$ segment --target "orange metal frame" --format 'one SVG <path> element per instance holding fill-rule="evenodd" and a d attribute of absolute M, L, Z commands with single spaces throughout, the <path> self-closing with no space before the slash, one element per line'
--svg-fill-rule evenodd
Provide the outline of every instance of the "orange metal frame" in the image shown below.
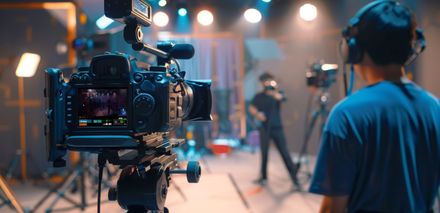
<path fill-rule="evenodd" d="M 51 2 L 29 3 L 24 2 L 22 3 L 0 3 L 0 9 L 24 9 L 37 10 L 41 9 L 50 10 L 66 10 L 67 14 L 67 42 L 68 44 L 72 43 L 76 36 L 76 7 L 74 3 L 68 2 Z M 25 107 L 32 106 L 25 100 L 24 93 L 24 83 L 23 78 L 18 77 L 18 101 L 15 105 L 19 107 L 19 114 L 20 136 L 20 149 L 22 150 L 21 161 L 21 171 L 22 179 L 25 180 L 27 179 L 27 171 L 26 138 Z M 69 65 L 75 65 L 75 52 L 72 48 L 68 48 L 68 61 Z"/>

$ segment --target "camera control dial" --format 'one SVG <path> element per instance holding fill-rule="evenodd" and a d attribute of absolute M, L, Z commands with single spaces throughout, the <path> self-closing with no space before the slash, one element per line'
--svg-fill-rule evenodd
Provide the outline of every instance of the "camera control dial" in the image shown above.
<path fill-rule="evenodd" d="M 146 116 L 152 113 L 155 107 L 155 100 L 150 94 L 146 93 L 142 93 L 137 96 L 136 96 L 134 100 L 135 112 L 137 115 Z"/>

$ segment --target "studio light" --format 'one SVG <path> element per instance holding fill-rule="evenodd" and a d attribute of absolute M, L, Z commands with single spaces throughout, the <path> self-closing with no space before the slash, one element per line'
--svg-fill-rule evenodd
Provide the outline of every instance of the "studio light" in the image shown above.
<path fill-rule="evenodd" d="M 100 29 L 103 30 L 108 27 L 108 26 L 114 22 L 115 21 L 109 18 L 104 15 L 103 16 L 99 18 L 96 22 L 96 26 Z"/>
<path fill-rule="evenodd" d="M 263 2 L 270 3 L 272 1 L 270 0 L 262 0 Z"/>
<path fill-rule="evenodd" d="M 187 14 L 188 13 L 186 8 L 180 8 L 178 11 L 179 16 L 186 16 Z"/>
<path fill-rule="evenodd" d="M 312 21 L 316 19 L 318 14 L 316 6 L 315 6 L 312 4 L 311 4 L 308 3 L 301 6 L 299 12 L 300 18 L 304 20 L 305 21 Z"/>
<path fill-rule="evenodd" d="M 169 22 L 169 18 L 167 14 L 164 12 L 157 12 L 153 17 L 153 21 L 155 25 L 159 27 L 163 27 L 167 26 Z"/>
<path fill-rule="evenodd" d="M 34 76 L 38 68 L 39 62 L 40 64 L 41 57 L 40 55 L 32 53 L 25 53 L 21 56 L 16 72 L 16 76 L 19 77 L 30 77 Z"/>
<path fill-rule="evenodd" d="M 167 1 L 165 0 L 160 0 L 158 3 L 159 6 L 161 7 L 165 7 L 167 5 Z"/>
<path fill-rule="evenodd" d="M 198 23 L 204 26 L 208 26 L 212 24 L 214 20 L 214 16 L 213 15 L 210 11 L 206 10 L 203 10 L 199 12 L 197 16 Z"/>
<path fill-rule="evenodd" d="M 260 22 L 262 18 L 262 14 L 256 9 L 252 8 L 247 10 L 246 10 L 244 14 L 245 19 L 249 22 L 252 23 L 258 23 Z"/>
<path fill-rule="evenodd" d="M 338 69 L 338 65 L 336 64 L 323 64 L 321 67 L 321 68 L 323 71 L 336 70 Z"/>

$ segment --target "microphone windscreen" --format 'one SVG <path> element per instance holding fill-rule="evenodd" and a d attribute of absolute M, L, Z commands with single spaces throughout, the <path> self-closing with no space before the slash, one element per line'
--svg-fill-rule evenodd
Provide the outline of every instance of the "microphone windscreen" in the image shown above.
<path fill-rule="evenodd" d="M 169 53 L 172 58 L 179 59 L 190 59 L 194 56 L 195 52 L 194 47 L 190 44 L 178 44 L 174 45 Z"/>

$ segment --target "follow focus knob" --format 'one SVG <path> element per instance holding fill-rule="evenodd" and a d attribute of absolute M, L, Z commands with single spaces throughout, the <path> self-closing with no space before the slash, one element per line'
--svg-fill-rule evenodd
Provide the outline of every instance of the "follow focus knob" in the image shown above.
<path fill-rule="evenodd" d="M 187 169 L 185 170 L 178 169 L 170 171 L 170 174 L 186 174 L 187 179 L 188 183 L 198 183 L 200 179 L 201 175 L 201 167 L 198 161 L 189 161 L 187 165 Z"/>
<path fill-rule="evenodd" d="M 136 114 L 143 115 L 147 115 L 151 114 L 155 107 L 155 99 L 150 94 L 146 93 L 142 93 L 135 97 L 134 102 L 134 103 Z"/>
<path fill-rule="evenodd" d="M 187 177 L 187 181 L 190 183 L 198 183 L 200 179 L 201 173 L 201 167 L 199 163 L 200 162 L 194 161 L 189 161 L 187 167 L 187 172 L 186 170 Z"/>

